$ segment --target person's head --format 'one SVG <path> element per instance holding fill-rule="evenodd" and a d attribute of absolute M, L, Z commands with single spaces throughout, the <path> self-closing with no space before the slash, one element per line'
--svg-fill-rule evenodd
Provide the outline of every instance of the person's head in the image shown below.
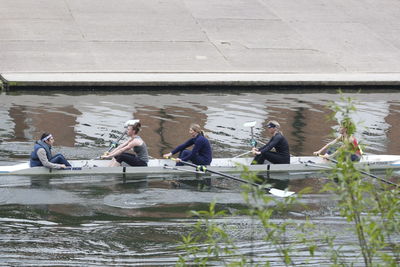
<path fill-rule="evenodd" d="M 339 134 L 344 135 L 348 134 L 347 133 L 347 129 L 342 125 L 340 125 L 339 130 Z"/>
<path fill-rule="evenodd" d="M 129 136 L 133 135 L 137 135 L 138 133 L 141 129 L 141 124 L 140 122 L 136 122 L 135 124 L 127 126 L 127 135 Z"/>
<path fill-rule="evenodd" d="M 193 123 L 190 126 L 189 131 L 190 135 L 194 137 L 198 135 L 199 134 L 204 136 L 203 130 L 201 129 L 200 125 Z"/>
<path fill-rule="evenodd" d="M 54 137 L 52 136 L 53 135 L 47 132 L 46 132 L 44 133 L 43 133 L 40 139 L 41 141 L 46 143 L 51 146 L 54 142 Z"/>
<path fill-rule="evenodd" d="M 280 132 L 280 125 L 277 121 L 273 120 L 268 122 L 266 128 L 267 126 L 267 128 L 270 133 L 271 134 L 275 134 L 276 132 Z"/>
<path fill-rule="evenodd" d="M 355 125 L 351 120 L 346 118 L 340 124 L 339 133 L 342 135 L 350 135 L 354 134 L 355 130 Z"/>

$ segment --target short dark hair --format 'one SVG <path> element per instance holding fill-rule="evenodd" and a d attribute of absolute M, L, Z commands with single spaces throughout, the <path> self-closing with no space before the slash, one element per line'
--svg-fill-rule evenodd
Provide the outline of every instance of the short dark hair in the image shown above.
<path fill-rule="evenodd" d="M 50 133 L 46 132 L 44 132 L 41 137 L 40 140 L 42 140 L 46 138 L 47 136 L 52 135 Z"/>

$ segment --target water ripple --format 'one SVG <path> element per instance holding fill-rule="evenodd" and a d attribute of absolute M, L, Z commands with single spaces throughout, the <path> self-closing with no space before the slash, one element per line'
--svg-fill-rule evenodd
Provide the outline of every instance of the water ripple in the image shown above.
<path fill-rule="evenodd" d="M 251 255 L 256 265 L 270 261 L 272 266 L 284 266 L 273 244 L 264 241 L 264 228 L 249 217 L 236 215 L 245 205 L 239 185 L 231 180 L 213 178 L 212 186 L 201 186 L 197 183 L 181 182 L 179 187 L 174 183 L 144 179 L 139 182 L 116 176 L 87 176 L 75 177 L 24 177 L 0 176 L 0 265 L 19 266 L 174 266 L 180 253 L 177 248 L 181 236 L 189 233 L 197 220 L 189 215 L 189 210 L 206 210 L 210 201 L 217 200 L 217 209 L 227 209 L 228 217 L 212 221 L 225 226 L 226 231 L 237 241 L 238 255 Z M 265 143 L 269 138 L 264 124 L 273 118 L 280 122 L 294 154 L 307 156 L 332 138 L 331 132 L 338 127 L 325 119 L 330 112 L 326 105 L 331 101 L 342 104 L 339 95 L 332 93 L 310 93 L 299 91 L 270 92 L 250 90 L 231 93 L 225 92 L 185 93 L 178 91 L 148 93 L 150 92 L 82 93 L 72 92 L 37 94 L 4 94 L 0 99 L 0 164 L 5 165 L 28 158 L 34 142 L 43 131 L 51 131 L 56 137 L 55 150 L 60 151 L 69 158 L 88 159 L 101 155 L 123 130 L 122 123 L 131 118 L 141 119 L 143 126 L 142 133 L 152 156 L 158 157 L 189 137 L 188 126 L 193 122 L 199 123 L 206 131 L 212 143 L 215 157 L 236 155 L 249 150 L 250 129 L 243 126 L 246 122 L 257 121 L 253 136 Z M 301 226 L 308 217 L 318 226 L 315 237 L 319 247 L 314 258 L 308 257 L 306 246 L 296 243 L 297 230 L 289 227 L 286 238 L 287 244 L 297 249 L 292 258 L 297 265 L 326 266 L 328 247 L 324 242 L 323 236 L 328 233 L 336 235 L 343 254 L 349 261 L 358 256 L 354 245 L 356 238 L 348 228 L 349 224 L 338 214 L 336 196 L 318 192 L 326 181 L 310 174 L 308 178 L 300 179 L 285 175 L 292 178 L 289 185 L 299 190 L 310 185 L 314 191 L 300 198 L 300 203 L 291 206 L 287 214 L 273 216 L 273 222 L 280 224 L 290 220 Z M 368 153 L 400 154 L 398 142 L 400 103 L 400 93 L 379 91 L 379 93 L 345 94 L 357 98 L 357 111 L 351 117 L 365 126 L 356 133 Z M 363 266 L 357 261 L 354 266 Z"/>

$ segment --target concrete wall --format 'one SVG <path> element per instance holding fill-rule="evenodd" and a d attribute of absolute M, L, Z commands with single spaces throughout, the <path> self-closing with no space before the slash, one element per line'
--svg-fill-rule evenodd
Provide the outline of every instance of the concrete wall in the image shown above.
<path fill-rule="evenodd" d="M 0 73 L 15 72 L 86 72 L 90 71 L 121 72 L 256 72 L 279 73 L 400 73 L 400 1 L 394 0 L 181 0 L 0 0 Z"/>

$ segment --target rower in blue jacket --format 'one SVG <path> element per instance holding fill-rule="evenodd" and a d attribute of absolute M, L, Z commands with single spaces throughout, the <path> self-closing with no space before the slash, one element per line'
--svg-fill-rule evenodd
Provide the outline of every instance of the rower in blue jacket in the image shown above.
<path fill-rule="evenodd" d="M 51 150 L 55 140 L 52 134 L 48 133 L 43 133 L 40 140 L 36 141 L 35 146 L 34 144 L 34 149 L 31 154 L 30 161 L 30 167 L 44 166 L 48 168 L 63 169 L 72 166 L 65 158 L 61 153 L 57 154 L 53 156 Z"/>
<path fill-rule="evenodd" d="M 209 141 L 204 135 L 204 133 L 201 128 L 198 124 L 191 124 L 189 129 L 189 133 L 192 138 L 188 140 L 184 143 L 178 146 L 169 153 L 163 155 L 165 158 L 169 158 L 174 154 L 179 152 L 179 158 L 176 158 L 177 166 L 182 166 L 183 164 L 179 161 L 190 161 L 195 164 L 200 165 L 210 165 L 212 160 L 212 149 Z M 194 145 L 192 150 L 187 150 L 185 149 L 193 145 Z"/>

